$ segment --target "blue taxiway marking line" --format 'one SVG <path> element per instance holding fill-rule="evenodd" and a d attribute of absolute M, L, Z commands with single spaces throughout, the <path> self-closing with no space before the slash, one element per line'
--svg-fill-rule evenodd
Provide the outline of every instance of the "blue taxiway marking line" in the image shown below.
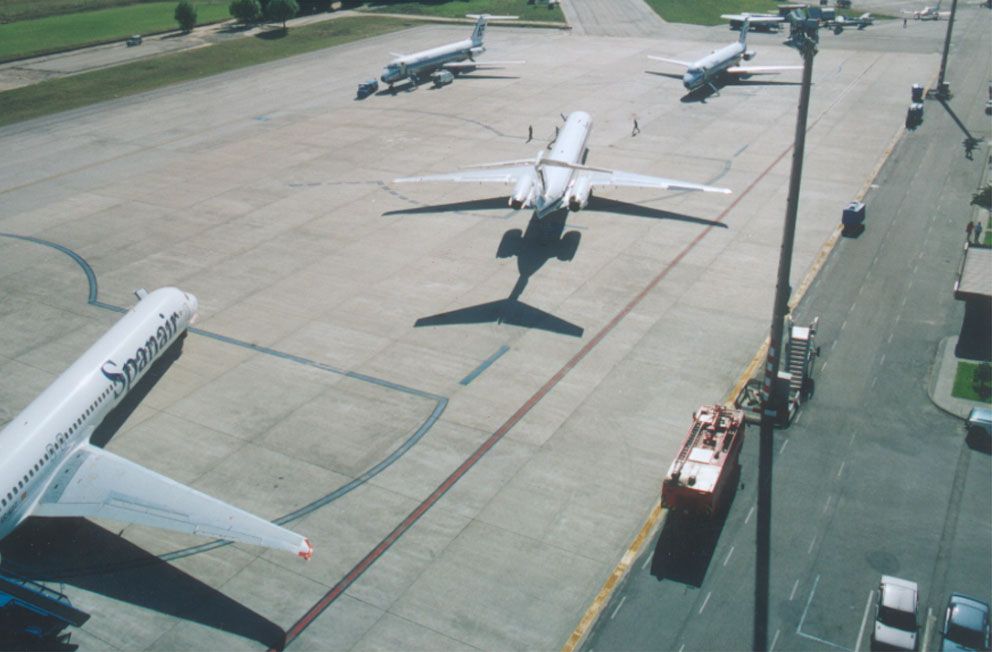
<path fill-rule="evenodd" d="M 281 526 L 300 518 L 341 497 L 370 480 L 398 460 L 423 438 L 440 417 L 449 402 L 446 397 L 364 374 L 344 370 L 306 358 L 201 329 L 190 327 L 189 331 L 198 335 L 289 361 L 379 386 L 385 389 L 404 393 L 434 401 L 435 406 L 431 414 L 414 433 L 385 458 L 352 480 L 324 496 L 295 511 L 273 520 Z M 89 287 L 88 304 L 124 314 L 127 309 L 98 301 L 98 286 L 95 272 L 84 258 L 70 249 L 57 243 L 33 237 L 0 232 L 0 236 L 27 241 L 54 249 L 69 256 L 85 273 Z M 227 541 L 217 541 L 159 555 L 160 559 L 168 561 L 185 557 L 228 545 Z M 501 350 L 480 368 L 479 373 L 506 350 Z"/>
<path fill-rule="evenodd" d="M 495 361 L 508 351 L 510 347 L 504 344 L 493 354 L 484 361 L 474 370 L 459 382 L 462 385 L 467 385 L 475 379 L 491 366 Z"/>

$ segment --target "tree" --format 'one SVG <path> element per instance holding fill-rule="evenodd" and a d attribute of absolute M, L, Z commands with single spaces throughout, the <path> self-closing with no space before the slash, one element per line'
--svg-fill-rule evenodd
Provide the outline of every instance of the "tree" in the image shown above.
<path fill-rule="evenodd" d="M 248 24 L 257 21 L 261 15 L 261 7 L 258 0 L 232 0 L 229 6 L 229 12 L 239 23 Z"/>
<path fill-rule="evenodd" d="M 278 22 L 282 22 L 284 31 L 286 28 L 286 21 L 296 15 L 299 10 L 296 0 L 269 0 L 267 8 L 267 17 L 271 20 Z"/>
<path fill-rule="evenodd" d="M 189 33 L 196 24 L 197 16 L 196 10 L 189 0 L 180 0 L 175 10 L 174 17 L 183 33 Z"/>

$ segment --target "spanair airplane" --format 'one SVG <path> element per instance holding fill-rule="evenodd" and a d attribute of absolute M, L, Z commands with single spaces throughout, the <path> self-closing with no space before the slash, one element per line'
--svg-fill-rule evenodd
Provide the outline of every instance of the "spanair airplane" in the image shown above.
<path fill-rule="evenodd" d="M 785 18 L 778 14 L 762 14 L 756 13 L 744 12 L 739 14 L 725 14 L 721 15 L 722 19 L 728 20 L 730 29 L 733 30 L 741 30 L 746 21 L 752 31 L 765 30 L 769 31 L 778 30 L 781 24 L 785 22 Z"/>
<path fill-rule="evenodd" d="M 941 17 L 948 17 L 951 12 L 941 12 L 940 7 L 942 0 L 938 0 L 937 4 L 930 6 L 928 5 L 921 9 L 917 10 L 903 10 L 902 13 L 908 14 L 912 14 L 915 20 L 940 20 Z"/>
<path fill-rule="evenodd" d="M 380 79 L 391 86 L 395 83 L 407 79 L 417 82 L 439 69 L 446 69 L 456 74 L 477 70 L 525 63 L 520 61 L 477 63 L 474 57 L 485 52 L 483 40 L 488 19 L 515 19 L 517 16 L 499 16 L 471 14 L 467 17 L 478 19 L 469 39 L 406 55 L 394 54 L 396 58 L 383 69 Z"/>
<path fill-rule="evenodd" d="M 574 212 L 587 206 L 593 187 L 601 186 L 653 188 L 690 191 L 730 193 L 728 189 L 707 186 L 690 182 L 586 166 L 583 162 L 593 119 L 586 112 L 576 111 L 568 116 L 549 152 L 540 151 L 536 158 L 479 165 L 460 172 L 394 179 L 396 183 L 438 181 L 514 184 L 509 201 L 511 208 L 534 208 L 539 219 L 565 206 Z"/>
<path fill-rule="evenodd" d="M 869 26 L 873 25 L 874 19 L 871 14 L 867 12 L 857 17 L 852 17 L 838 16 L 833 20 L 826 23 L 827 27 L 833 30 L 834 34 L 839 34 L 843 32 L 844 28 L 855 28 L 862 30 Z"/>
<path fill-rule="evenodd" d="M 694 91 L 705 85 L 717 92 L 714 81 L 725 76 L 745 77 L 762 74 L 774 74 L 786 70 L 801 70 L 803 66 L 739 66 L 741 60 L 749 61 L 757 54 L 752 50 L 747 50 L 746 39 L 749 28 L 749 21 L 745 19 L 738 42 L 730 44 L 694 62 L 690 62 L 649 55 L 650 59 L 681 65 L 687 68 L 683 78 L 683 83 L 687 90 Z"/>
<path fill-rule="evenodd" d="M 89 439 L 106 415 L 120 403 L 159 357 L 184 336 L 197 311 L 197 298 L 176 288 L 162 288 L 150 293 L 138 291 L 139 302 L 0 432 L 0 540 L 28 517 L 97 517 L 286 550 L 309 560 L 313 549 L 306 538 L 193 489 L 91 444 Z"/>

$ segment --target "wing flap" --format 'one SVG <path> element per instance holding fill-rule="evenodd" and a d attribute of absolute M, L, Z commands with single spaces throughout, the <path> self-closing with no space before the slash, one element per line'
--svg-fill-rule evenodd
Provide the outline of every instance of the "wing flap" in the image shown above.
<path fill-rule="evenodd" d="M 802 70 L 804 66 L 785 65 L 781 66 L 752 66 L 746 67 L 736 66 L 728 67 L 725 71 L 729 74 L 754 75 L 763 74 L 777 74 L 778 72 L 790 70 Z"/>
<path fill-rule="evenodd" d="M 521 176 L 533 172 L 534 164 L 525 165 L 498 166 L 489 168 L 473 168 L 451 173 L 399 178 L 392 180 L 396 183 L 406 183 L 442 181 L 472 183 L 491 183 L 514 184 Z"/>
<path fill-rule="evenodd" d="M 308 540 L 302 536 L 97 447 L 86 444 L 74 453 L 58 472 L 32 513 L 37 516 L 62 517 L 97 517 L 285 550 L 309 559 L 312 549 Z"/>
<path fill-rule="evenodd" d="M 590 180 L 590 186 L 655 188 L 670 190 L 698 191 L 728 194 L 732 191 L 726 188 L 709 186 L 681 180 L 650 176 L 618 171 L 593 171 L 587 173 Z"/>

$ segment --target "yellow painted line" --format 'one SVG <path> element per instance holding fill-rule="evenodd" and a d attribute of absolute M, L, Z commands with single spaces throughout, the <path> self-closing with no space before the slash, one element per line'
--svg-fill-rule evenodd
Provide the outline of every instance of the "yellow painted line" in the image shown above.
<path fill-rule="evenodd" d="M 624 578 L 646 542 L 663 526 L 668 511 L 661 507 L 659 496 L 646 521 L 600 590 L 560 652 L 574 652 L 586 638 L 616 589 Z M 791 311 L 800 302 L 822 268 L 839 239 L 842 231 L 842 224 L 838 225 L 822 246 L 809 270 L 788 303 Z M 753 358 L 745 368 L 723 402 L 728 405 L 732 403 L 766 357 L 770 338 L 766 337 Z M 857 201 L 862 201 L 896 146 L 906 132 L 903 125 L 896 132 L 856 197 Z M 933 87 L 932 81 L 928 88 Z"/>

